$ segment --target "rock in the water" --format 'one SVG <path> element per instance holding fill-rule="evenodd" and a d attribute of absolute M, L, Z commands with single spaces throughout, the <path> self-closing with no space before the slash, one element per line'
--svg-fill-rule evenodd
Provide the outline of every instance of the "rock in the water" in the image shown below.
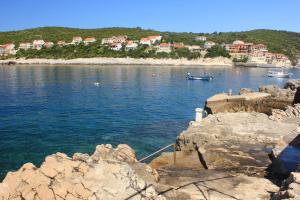
<path fill-rule="evenodd" d="M 288 82 L 284 85 L 284 89 L 296 90 L 299 86 L 300 88 L 300 80 L 292 79 L 294 80 L 288 80 Z"/>
<path fill-rule="evenodd" d="M 253 92 L 250 88 L 241 88 L 239 94 L 241 95 Z"/>
<path fill-rule="evenodd" d="M 157 194 L 152 183 L 158 180 L 157 172 L 144 164 L 136 162 L 135 153 L 128 145 L 120 145 L 115 149 L 110 145 L 98 145 L 93 155 L 91 156 L 84 154 L 77 153 L 71 158 L 64 154 L 58 153 L 47 157 L 39 169 L 30 163 L 24 165 L 16 172 L 9 172 L 0 185 L 0 200 L 13 199 L 38 199 L 42 200 L 85 199 L 123 199 L 166 199 Z"/>
<path fill-rule="evenodd" d="M 271 94 L 272 96 L 276 96 L 279 91 L 279 90 L 278 86 L 274 85 L 268 85 L 264 86 L 260 86 L 259 88 L 259 92 L 262 92 Z"/>

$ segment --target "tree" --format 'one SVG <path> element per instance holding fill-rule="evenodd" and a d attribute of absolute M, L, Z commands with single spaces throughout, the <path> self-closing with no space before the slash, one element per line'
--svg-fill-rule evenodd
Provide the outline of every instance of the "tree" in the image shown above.
<path fill-rule="evenodd" d="M 211 58 L 218 57 L 222 56 L 220 57 L 225 57 L 230 58 L 229 52 L 223 47 L 219 45 L 215 45 L 209 49 L 208 50 L 207 55 L 206 53 L 205 58 Z"/>

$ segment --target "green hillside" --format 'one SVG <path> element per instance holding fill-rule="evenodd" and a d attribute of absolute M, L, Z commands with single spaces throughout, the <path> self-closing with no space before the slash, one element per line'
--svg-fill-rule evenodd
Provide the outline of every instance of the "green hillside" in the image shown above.
<path fill-rule="evenodd" d="M 66 42 L 70 42 L 73 36 L 80 36 L 85 37 L 92 36 L 99 40 L 102 38 L 117 35 L 126 35 L 131 39 L 139 39 L 142 37 L 157 34 L 161 34 L 166 42 L 182 42 L 186 44 L 200 44 L 203 42 L 195 41 L 194 38 L 198 35 L 206 35 L 208 39 L 219 43 L 230 43 L 238 39 L 246 42 L 261 43 L 266 44 L 271 52 L 285 53 L 291 60 L 296 61 L 296 57 L 300 52 L 300 33 L 284 31 L 266 30 L 256 30 L 241 32 L 233 32 L 205 34 L 201 33 L 189 33 L 161 32 L 153 30 L 146 30 L 139 28 L 110 28 L 88 29 L 67 28 L 59 27 L 43 27 L 41 28 L 28 29 L 20 31 L 4 32 L 0 32 L 0 44 L 13 42 L 17 45 L 21 42 L 29 42 L 35 39 L 42 39 L 46 41 L 51 41 L 56 42 L 60 40 L 65 40 Z"/>

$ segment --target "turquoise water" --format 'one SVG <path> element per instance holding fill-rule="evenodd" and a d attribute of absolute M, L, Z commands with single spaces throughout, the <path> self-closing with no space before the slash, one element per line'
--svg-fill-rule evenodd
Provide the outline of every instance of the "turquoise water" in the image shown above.
<path fill-rule="evenodd" d="M 121 143 L 127 143 L 136 150 L 138 157 L 146 155 L 168 144 L 173 143 L 180 132 L 187 128 L 189 121 L 193 120 L 195 107 L 203 107 L 206 98 L 216 93 L 226 91 L 232 88 L 235 93 L 242 87 L 249 87 L 257 90 L 258 86 L 264 84 L 275 84 L 282 86 L 287 79 L 274 79 L 265 77 L 267 69 L 247 69 L 237 68 L 233 69 L 219 68 L 191 68 L 169 67 L 130 66 L 22 66 L 2 67 L 0 69 L 0 180 L 9 171 L 15 170 L 28 161 L 37 165 L 41 164 L 45 156 L 59 151 L 66 153 L 71 156 L 74 152 L 83 152 L 92 153 L 97 144 L 110 143 L 114 145 Z M 203 81 L 186 81 L 185 76 L 188 71 L 194 74 L 208 73 L 216 77 L 212 82 Z M 299 71 L 292 70 L 295 79 L 300 77 Z M 99 87 L 93 84 L 99 82 Z"/>

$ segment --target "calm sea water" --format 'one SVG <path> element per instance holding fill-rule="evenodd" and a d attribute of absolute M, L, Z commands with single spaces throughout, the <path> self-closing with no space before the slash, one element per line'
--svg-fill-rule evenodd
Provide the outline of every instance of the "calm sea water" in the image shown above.
<path fill-rule="evenodd" d="M 71 156 L 75 152 L 83 152 L 92 153 L 97 144 L 110 143 L 114 145 L 121 143 L 129 144 L 136 150 L 138 157 L 144 156 L 168 144 L 173 143 L 180 132 L 187 128 L 189 121 L 193 120 L 195 107 L 203 107 L 206 98 L 216 93 L 227 91 L 231 88 L 234 92 L 238 92 L 241 87 L 248 87 L 257 90 L 258 86 L 264 84 L 275 84 L 281 87 L 287 79 L 275 79 L 265 77 L 267 69 L 249 69 L 237 68 L 231 69 L 221 68 L 192 68 L 170 67 L 132 66 L 30 66 L 16 66 L 8 67 L 0 67 L 0 180 L 4 177 L 7 172 L 17 169 L 26 162 L 32 162 L 37 165 L 41 164 L 45 156 L 57 152 L 64 152 Z M 188 71 L 194 74 L 208 73 L 216 77 L 212 82 L 201 81 L 186 81 L 185 76 Z M 300 78 L 300 72 L 296 70 L 291 70 L 294 74 L 294 78 Z M 99 82 L 99 87 L 93 84 Z"/>

